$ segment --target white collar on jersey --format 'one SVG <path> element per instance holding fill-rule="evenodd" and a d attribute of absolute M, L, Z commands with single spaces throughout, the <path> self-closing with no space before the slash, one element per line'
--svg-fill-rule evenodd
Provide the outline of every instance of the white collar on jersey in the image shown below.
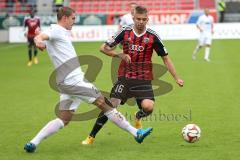
<path fill-rule="evenodd" d="M 134 33 L 137 37 L 140 37 L 146 33 L 147 28 L 145 28 L 145 31 L 143 33 L 139 34 L 136 33 L 134 29 L 134 27 L 132 28 Z"/>

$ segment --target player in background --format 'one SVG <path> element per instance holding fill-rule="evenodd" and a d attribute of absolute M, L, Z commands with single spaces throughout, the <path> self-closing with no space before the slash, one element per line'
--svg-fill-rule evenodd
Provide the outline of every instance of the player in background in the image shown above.
<path fill-rule="evenodd" d="M 111 102 L 115 108 L 116 107 L 125 103 L 128 99 L 134 97 L 140 110 L 135 114 L 135 128 L 142 128 L 141 118 L 145 117 L 149 115 L 153 112 L 154 104 L 154 96 L 151 81 L 153 79 L 152 64 L 152 60 L 153 49 L 161 57 L 165 65 L 179 86 L 183 86 L 183 81 L 177 74 L 173 64 L 169 56 L 167 51 L 162 42 L 159 36 L 156 32 L 151 29 L 146 27 L 148 20 L 148 12 L 146 8 L 141 6 L 136 6 L 134 15 L 133 17 L 134 25 L 124 27 L 111 38 L 102 45 L 100 49 L 102 53 L 106 54 L 107 56 L 120 58 L 122 60 L 119 66 L 118 73 L 118 81 L 114 85 L 111 91 L 110 98 L 111 96 Z M 101 113 L 96 121 L 92 130 L 88 137 L 81 143 L 85 145 L 92 144 L 96 135 L 107 121 L 109 119 Z M 118 53 L 114 50 L 115 46 L 120 43 L 124 44 L 123 45 L 123 53 Z"/>
<path fill-rule="evenodd" d="M 68 124 L 70 122 L 74 112 L 78 107 L 82 101 L 94 104 L 103 111 L 106 116 L 115 124 L 119 127 L 133 135 L 138 143 L 142 143 L 145 137 L 151 133 L 152 128 L 142 129 L 137 129 L 130 125 L 130 124 L 122 114 L 116 110 L 108 100 L 97 90 L 95 86 L 84 79 L 84 74 L 81 69 L 76 52 L 73 46 L 70 38 L 71 34 L 70 30 L 71 30 L 73 25 L 75 21 L 75 11 L 68 7 L 63 7 L 58 9 L 57 16 L 58 21 L 57 24 L 53 24 L 48 30 L 42 32 L 34 38 L 37 47 L 42 50 L 46 48 L 50 58 L 53 63 L 56 70 L 56 79 L 58 90 L 61 91 L 60 97 L 59 108 L 59 112 L 58 117 L 46 124 L 33 139 L 24 146 L 24 149 L 28 152 L 34 152 L 41 141 L 52 135 Z M 66 74 L 66 70 L 74 66 L 74 70 L 68 74 Z M 73 59 L 76 61 L 68 62 Z"/>
<path fill-rule="evenodd" d="M 40 18 L 36 16 L 35 15 L 35 11 L 33 10 L 30 11 L 30 16 L 26 17 L 24 20 L 24 26 L 25 30 L 26 30 L 24 34 L 27 39 L 28 43 L 28 52 L 29 60 L 27 64 L 28 67 L 32 66 L 32 63 L 37 64 L 38 64 L 38 62 L 37 53 L 38 53 L 36 45 L 34 43 L 34 38 L 38 33 L 40 29 Z M 34 57 L 32 57 L 32 52 L 34 52 Z"/>
<path fill-rule="evenodd" d="M 200 32 L 200 37 L 199 35 L 198 43 L 192 55 L 193 60 L 195 60 L 197 56 L 197 54 L 201 48 L 205 46 L 205 53 L 204 60 L 207 60 L 205 61 L 210 62 L 209 56 L 210 54 L 210 49 L 212 42 L 212 36 L 214 32 L 213 28 L 214 26 L 214 21 L 212 16 L 210 15 L 209 14 L 209 9 L 205 9 L 204 11 L 204 15 L 200 16 L 196 24 L 196 25 Z"/>
<path fill-rule="evenodd" d="M 119 29 L 120 29 L 124 26 L 132 25 L 134 24 L 133 19 L 134 12 L 135 8 L 137 5 L 136 3 L 132 2 L 130 2 L 128 7 L 129 7 L 130 12 L 122 16 L 120 19 Z"/>

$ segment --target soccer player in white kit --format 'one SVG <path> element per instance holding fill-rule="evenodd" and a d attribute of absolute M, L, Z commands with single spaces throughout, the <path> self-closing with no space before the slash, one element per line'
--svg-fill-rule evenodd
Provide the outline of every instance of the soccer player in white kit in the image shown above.
<path fill-rule="evenodd" d="M 132 2 L 129 4 L 130 12 L 131 13 L 128 13 L 122 16 L 120 20 L 120 23 L 119 28 L 123 28 L 121 27 L 126 26 L 133 25 L 134 24 L 133 20 L 133 16 L 135 8 L 137 5 L 136 3 Z"/>
<path fill-rule="evenodd" d="M 212 16 L 210 15 L 209 14 L 209 9 L 205 9 L 204 11 L 204 15 L 200 16 L 196 24 L 198 29 L 199 29 L 200 33 L 199 39 L 198 40 L 198 44 L 195 49 L 192 55 L 192 57 L 195 61 L 198 52 L 201 48 L 205 46 L 205 53 L 204 60 L 207 60 L 205 61 L 210 62 L 209 56 L 210 54 L 210 49 L 212 41 L 212 36 L 214 32 L 213 29 L 213 25 L 214 21 Z"/>
<path fill-rule="evenodd" d="M 117 111 L 107 99 L 97 90 L 95 86 L 84 79 L 84 75 L 81 70 L 77 55 L 70 39 L 71 32 L 69 31 L 71 30 L 75 20 L 75 11 L 68 7 L 63 7 L 58 9 L 57 17 L 58 21 L 57 24 L 53 24 L 48 30 L 42 32 L 34 38 L 35 43 L 38 48 L 42 50 L 46 48 L 48 52 L 49 56 L 53 63 L 56 70 L 56 80 L 57 86 L 60 92 L 59 112 L 58 117 L 51 121 L 46 124 L 33 139 L 24 146 L 24 149 L 28 152 L 33 152 L 36 150 L 36 146 L 43 140 L 55 133 L 59 130 L 65 126 L 70 122 L 74 112 L 78 107 L 82 101 L 92 103 L 102 110 L 107 117 L 111 121 L 122 129 L 127 131 L 133 135 L 138 143 L 142 143 L 145 137 L 152 132 L 152 128 L 142 129 L 137 129 L 130 125 L 130 124 L 121 113 Z M 65 75 L 65 71 L 73 67 L 70 65 L 73 65 L 75 69 L 67 75 Z"/>

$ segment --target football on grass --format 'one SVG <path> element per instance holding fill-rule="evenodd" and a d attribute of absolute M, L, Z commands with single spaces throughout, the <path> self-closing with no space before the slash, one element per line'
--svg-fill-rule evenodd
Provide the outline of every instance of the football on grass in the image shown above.
<path fill-rule="evenodd" d="M 201 136 L 201 132 L 200 127 L 195 124 L 187 124 L 182 130 L 182 134 L 183 138 L 186 142 L 193 143 L 199 140 L 200 136 Z"/>

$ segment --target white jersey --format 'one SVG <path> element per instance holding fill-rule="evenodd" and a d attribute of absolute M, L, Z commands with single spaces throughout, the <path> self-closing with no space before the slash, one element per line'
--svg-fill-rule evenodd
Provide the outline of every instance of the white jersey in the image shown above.
<path fill-rule="evenodd" d="M 197 22 L 197 25 L 203 30 L 203 34 L 211 34 L 212 32 L 212 27 L 214 20 L 213 22 L 213 17 L 209 15 L 207 17 L 204 13 L 204 15 L 200 16 Z"/>
<path fill-rule="evenodd" d="M 129 13 L 124 15 L 121 17 L 120 25 L 123 26 L 130 25 L 134 24 L 133 20 L 132 15 L 133 14 Z"/>
<path fill-rule="evenodd" d="M 76 52 L 73 46 L 70 38 L 71 32 L 63 27 L 57 24 L 52 24 L 50 28 L 43 32 L 44 33 L 47 35 L 48 35 L 49 39 L 46 43 L 46 48 L 51 59 L 55 67 L 55 69 L 62 65 L 62 64 L 66 64 L 66 62 L 73 58 L 76 58 L 77 56 Z M 71 68 L 71 67 L 66 65 L 65 70 L 59 70 L 57 73 L 57 81 L 63 81 L 63 78 L 66 80 L 66 79 L 71 78 L 76 76 L 79 75 L 82 77 L 83 77 L 83 73 L 81 70 L 80 65 L 78 61 L 77 60 L 78 65 L 80 66 L 75 69 L 75 67 L 73 71 Z M 71 73 L 66 75 L 68 76 L 65 79 L 64 73 L 66 71 Z M 60 77 L 63 76 L 64 76 L 64 77 Z"/>

